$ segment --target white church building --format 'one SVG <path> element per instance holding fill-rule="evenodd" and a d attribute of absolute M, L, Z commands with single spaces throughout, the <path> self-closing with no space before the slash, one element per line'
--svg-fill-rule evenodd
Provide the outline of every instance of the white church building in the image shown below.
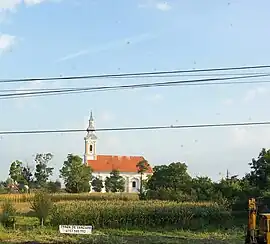
<path fill-rule="evenodd" d="M 141 175 L 137 171 L 137 163 L 145 159 L 143 156 L 125 156 L 103 155 L 97 155 L 97 138 L 95 129 L 95 125 L 92 112 L 91 113 L 87 130 L 87 134 L 84 139 L 85 144 L 84 163 L 92 168 L 93 172 L 93 177 L 97 177 L 103 181 L 104 188 L 103 186 L 102 192 L 106 192 L 105 189 L 105 183 L 106 177 L 110 177 L 110 174 L 113 169 L 119 170 L 120 174 L 125 180 L 125 192 L 130 193 L 138 193 L 140 188 L 140 179 Z M 147 178 L 148 175 L 152 175 L 153 171 L 151 167 L 149 167 L 149 170 L 143 174 L 143 180 Z M 93 189 L 90 190 L 93 192 Z"/>

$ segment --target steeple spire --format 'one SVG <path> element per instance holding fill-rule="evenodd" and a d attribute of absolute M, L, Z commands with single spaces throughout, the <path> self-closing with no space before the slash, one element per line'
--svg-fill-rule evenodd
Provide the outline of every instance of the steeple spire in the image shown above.
<path fill-rule="evenodd" d="M 88 133 L 90 131 L 94 131 L 95 129 L 94 121 L 93 116 L 92 109 L 90 113 L 89 124 L 87 129 Z"/>
<path fill-rule="evenodd" d="M 92 109 L 90 113 L 90 117 L 89 121 L 93 121 L 94 120 L 93 117 Z"/>

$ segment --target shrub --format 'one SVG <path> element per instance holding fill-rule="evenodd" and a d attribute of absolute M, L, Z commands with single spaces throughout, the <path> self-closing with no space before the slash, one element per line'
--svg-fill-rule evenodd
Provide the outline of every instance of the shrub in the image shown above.
<path fill-rule="evenodd" d="M 14 205 L 11 201 L 6 200 L 6 201 L 3 202 L 1 207 L 2 209 L 1 222 L 4 227 L 10 227 L 15 225 L 16 220 L 15 216 L 16 212 L 16 209 Z"/>
<path fill-rule="evenodd" d="M 196 199 L 190 195 L 188 195 L 180 191 L 176 191 L 173 189 L 162 189 L 162 188 L 160 189 L 155 191 L 153 190 L 148 190 L 145 195 L 145 198 L 150 200 L 160 200 L 177 201 L 192 201 Z"/>
<path fill-rule="evenodd" d="M 39 219 L 41 227 L 42 226 L 43 226 L 46 221 L 47 217 L 48 218 L 51 208 L 52 210 L 53 204 L 50 195 L 44 191 L 40 191 L 35 194 L 32 201 L 30 201 L 31 207 L 31 208 L 34 212 L 36 217 Z"/>

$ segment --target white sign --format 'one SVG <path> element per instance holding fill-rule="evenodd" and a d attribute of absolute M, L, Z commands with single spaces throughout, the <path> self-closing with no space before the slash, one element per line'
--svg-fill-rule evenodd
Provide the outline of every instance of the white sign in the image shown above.
<path fill-rule="evenodd" d="M 92 226 L 78 225 L 59 225 L 59 229 L 60 233 L 67 234 L 92 234 Z"/>

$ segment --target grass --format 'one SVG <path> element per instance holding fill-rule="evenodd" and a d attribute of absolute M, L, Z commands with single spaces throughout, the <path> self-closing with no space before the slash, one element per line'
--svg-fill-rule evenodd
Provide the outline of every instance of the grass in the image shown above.
<path fill-rule="evenodd" d="M 173 244 L 177 243 L 182 244 L 203 244 L 207 243 L 209 244 L 213 243 L 218 244 L 238 244 L 243 243 L 244 238 L 240 232 L 228 232 L 227 233 L 221 232 L 202 232 L 172 231 L 167 231 L 161 230 L 149 231 L 131 230 L 133 231 L 121 230 L 94 230 L 92 235 L 88 236 L 66 235 L 61 235 L 58 231 L 48 228 L 43 229 L 39 228 L 29 231 L 8 231 L 0 228 L 0 243 L 23 243 L 27 242 L 48 243 L 87 243 L 110 244 L 114 243 L 121 244 L 153 244 L 151 243 L 160 244 Z"/>
<path fill-rule="evenodd" d="M 153 229 L 145 230 L 147 231 L 132 229 L 134 230 L 120 229 L 94 229 L 93 234 L 89 236 L 83 235 L 70 235 L 60 234 L 57 228 L 48 227 L 42 228 L 38 226 L 38 221 L 36 217 L 17 216 L 17 225 L 16 230 L 8 230 L 0 227 L 0 243 L 10 243 L 10 244 L 31 242 L 47 244 L 52 243 L 64 244 L 82 243 L 110 244 L 114 243 L 121 244 L 174 244 L 207 244 L 238 244 L 243 243 L 244 238 L 243 231 L 239 229 L 224 231 L 212 230 L 214 231 L 197 231 L 195 232 L 179 230 Z"/>
<path fill-rule="evenodd" d="M 244 234 L 242 230 L 227 230 L 229 231 L 216 230 L 210 231 L 209 228 L 201 231 L 186 231 L 178 229 L 169 229 L 158 227 L 154 229 L 149 226 L 144 230 L 140 229 L 141 223 L 134 224 L 131 228 L 120 227 L 112 229 L 109 225 L 105 230 L 103 227 L 97 227 L 93 230 L 93 234 L 89 236 L 85 235 L 70 235 L 60 234 L 56 224 L 54 228 L 48 226 L 43 228 L 39 227 L 38 219 L 32 216 L 30 209 L 30 205 L 26 198 L 21 196 L 8 196 L 9 199 L 13 200 L 18 213 L 17 219 L 16 230 L 0 228 L 0 243 L 25 243 L 30 242 L 47 244 L 52 243 L 83 243 L 110 244 L 114 243 L 121 244 L 162 244 L 173 244 L 177 243 L 182 244 L 215 244 L 239 244 L 244 242 Z M 123 195 L 97 194 L 91 196 L 84 194 L 79 195 L 77 194 L 60 194 L 54 196 L 54 201 L 60 211 L 64 206 L 71 205 L 71 209 L 75 209 L 73 205 L 75 203 L 85 207 L 86 212 L 97 210 L 102 210 L 108 203 L 117 210 L 120 203 L 123 206 L 134 206 L 140 203 L 140 211 L 144 209 L 148 209 L 149 202 L 140 201 L 135 203 L 136 199 L 132 196 Z M 197 203 L 197 208 L 205 210 L 210 209 L 212 214 L 212 203 Z M 179 204 L 185 208 L 195 203 Z M 3 199 L 0 194 L 0 204 Z M 209 211 L 203 211 L 207 216 Z M 155 212 L 159 206 L 157 203 Z M 172 207 L 175 204 L 169 203 Z M 224 218 L 221 222 L 225 222 Z M 99 202 L 94 201 L 99 199 Z M 172 215 L 175 216 L 177 212 Z M 217 215 L 219 209 L 217 209 Z M 27 197 L 32 197 L 32 195 Z"/>

